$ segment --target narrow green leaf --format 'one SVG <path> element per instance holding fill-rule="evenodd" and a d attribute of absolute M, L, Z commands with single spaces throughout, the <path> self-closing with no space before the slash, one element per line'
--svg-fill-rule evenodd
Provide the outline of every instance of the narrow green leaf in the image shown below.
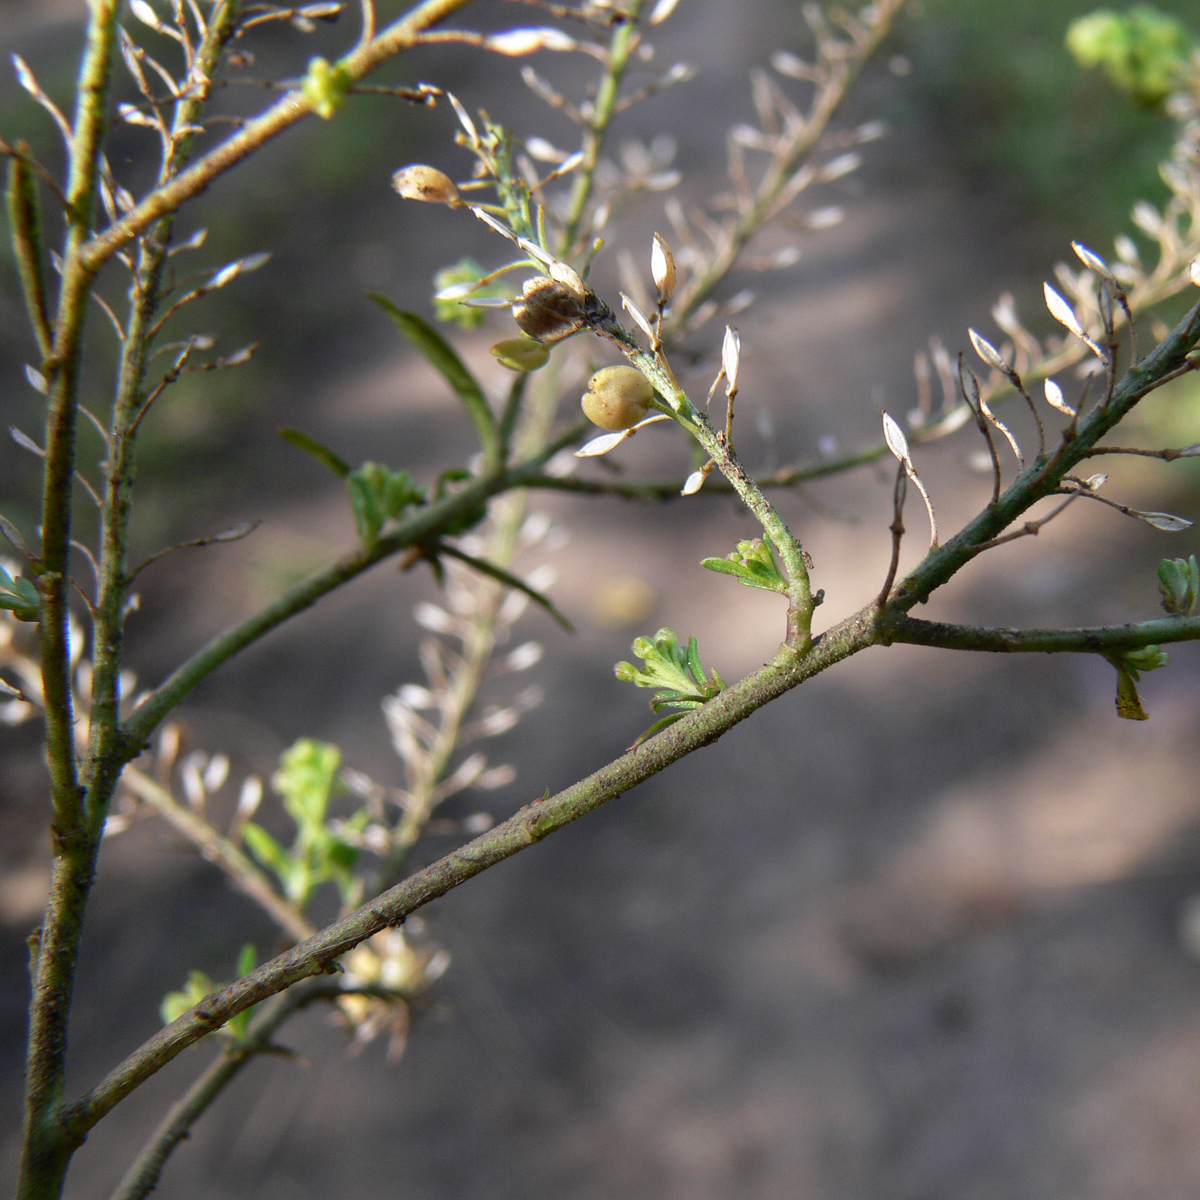
<path fill-rule="evenodd" d="M 8 210 L 11 234 L 21 285 L 29 315 L 43 358 L 47 358 L 53 353 L 53 336 L 47 311 L 43 261 L 44 251 L 36 181 L 29 166 L 18 157 L 9 158 L 8 196 Z"/>
<path fill-rule="evenodd" d="M 251 943 L 247 943 L 242 948 L 237 959 L 237 976 L 241 978 L 254 970 L 257 964 L 257 954 L 255 946 Z"/>
<path fill-rule="evenodd" d="M 1141 702 L 1137 686 L 1136 670 L 1129 667 L 1120 657 L 1112 656 L 1108 658 L 1117 671 L 1116 711 L 1119 718 L 1133 720 L 1147 720 L 1149 716 Z"/>
<path fill-rule="evenodd" d="M 399 309 L 393 302 L 378 294 L 372 293 L 368 296 L 382 307 L 413 346 L 442 374 L 461 401 L 475 427 L 484 453 L 491 461 L 499 454 L 500 443 L 496 421 L 481 387 L 453 349 L 438 331 L 416 314 Z"/>
<path fill-rule="evenodd" d="M 337 476 L 343 479 L 351 473 L 350 465 L 331 449 L 308 434 L 298 429 L 290 427 L 281 427 L 278 431 L 280 437 L 294 446 L 310 455 Z"/>
<path fill-rule="evenodd" d="M 262 827 L 255 823 L 249 821 L 244 824 L 242 832 L 244 841 L 253 856 L 264 866 L 271 870 L 282 880 L 290 869 L 290 862 L 287 854 L 277 841 Z"/>

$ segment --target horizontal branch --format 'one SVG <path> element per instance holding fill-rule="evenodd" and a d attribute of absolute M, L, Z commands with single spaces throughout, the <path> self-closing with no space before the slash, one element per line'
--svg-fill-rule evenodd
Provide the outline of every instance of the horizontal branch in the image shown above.
<path fill-rule="evenodd" d="M 980 546 L 997 538 L 1038 501 L 1053 494 L 1070 471 L 1087 457 L 1089 451 L 1135 407 L 1137 402 L 1188 363 L 1188 357 L 1200 341 L 1200 303 L 1196 304 L 1160 344 L 1127 372 L 1113 390 L 1111 399 L 1088 414 L 1069 439 L 1066 435 L 1049 457 L 1041 456 L 1019 474 L 1001 496 L 942 545 L 928 554 L 898 586 L 887 608 L 893 614 L 905 613 L 950 579 L 977 554 Z"/>
<path fill-rule="evenodd" d="M 803 658 L 783 646 L 772 660 L 666 730 L 558 794 L 526 805 L 508 820 L 418 872 L 348 916 L 212 995 L 155 1035 L 116 1067 L 95 1089 L 61 1111 L 63 1124 L 73 1139 L 81 1139 L 117 1103 L 186 1048 L 239 1013 L 303 979 L 322 974 L 340 956 L 384 928 L 402 923 L 407 915 L 464 882 L 626 792 L 688 754 L 712 742 L 762 706 L 843 659 L 879 641 L 872 610 L 868 609 L 819 636 Z"/>
<path fill-rule="evenodd" d="M 1107 654 L 1138 650 L 1148 646 L 1200 639 L 1200 617 L 1169 616 L 1151 621 L 1118 625 L 1059 629 L 1022 629 L 951 624 L 905 617 L 889 619 L 882 624 L 881 639 L 888 643 L 903 643 L 947 649 L 1002 653 L 1078 653 L 1085 652 Z"/>
<path fill-rule="evenodd" d="M 417 509 L 393 531 L 356 550 L 298 584 L 248 618 L 217 636 L 178 668 L 135 709 L 122 727 L 129 753 L 136 753 L 160 721 L 202 680 L 244 648 L 333 591 L 400 551 L 436 538 L 492 496 L 514 488 L 526 486 L 530 478 L 540 475 L 544 463 L 577 437 L 577 430 L 572 429 L 527 463 L 497 470 L 476 480 L 450 496 Z"/>

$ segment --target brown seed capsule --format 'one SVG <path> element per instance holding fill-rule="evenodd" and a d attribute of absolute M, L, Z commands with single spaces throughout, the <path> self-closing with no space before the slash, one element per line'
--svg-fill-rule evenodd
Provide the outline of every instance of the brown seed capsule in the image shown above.
<path fill-rule="evenodd" d="M 528 336 L 545 343 L 554 343 L 580 331 L 587 315 L 586 301 L 588 293 L 581 294 L 567 285 L 545 276 L 537 276 L 525 282 L 521 298 L 513 304 L 513 316 L 518 325 Z"/>
<path fill-rule="evenodd" d="M 392 186 L 403 198 L 457 206 L 460 202 L 458 190 L 452 180 L 438 169 L 425 165 L 413 164 L 396 171 L 392 177 Z"/>
<path fill-rule="evenodd" d="M 582 408 L 588 419 L 603 430 L 617 431 L 627 429 L 644 419 L 651 406 L 654 393 L 651 383 L 636 368 L 621 365 L 606 367 L 596 372 L 589 381 L 588 390 L 582 398 Z"/>

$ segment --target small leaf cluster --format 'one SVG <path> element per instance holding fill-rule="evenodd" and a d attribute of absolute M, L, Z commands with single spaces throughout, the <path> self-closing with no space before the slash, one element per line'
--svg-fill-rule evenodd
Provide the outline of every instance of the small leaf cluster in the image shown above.
<path fill-rule="evenodd" d="M 1162 560 L 1157 569 L 1162 606 L 1166 612 L 1173 615 L 1190 616 L 1195 613 L 1200 590 L 1200 572 L 1195 554 L 1186 559 L 1180 558 Z"/>
<path fill-rule="evenodd" d="M 341 755 L 338 747 L 304 737 L 282 754 L 280 768 L 271 779 L 273 789 L 282 797 L 284 808 L 295 824 L 296 832 L 291 848 L 285 848 L 260 825 L 247 821 L 242 832 L 245 844 L 256 859 L 276 876 L 286 897 L 303 910 L 313 893 L 324 883 L 333 881 L 346 904 L 355 903 L 362 884 L 351 874 L 358 852 L 350 840 L 367 826 L 369 815 L 363 808 L 344 821 L 331 822 L 328 816 L 329 801 L 336 787 Z"/>
<path fill-rule="evenodd" d="M 636 744 L 640 743 L 702 705 L 725 689 L 725 683 L 714 668 L 709 678 L 699 660 L 697 637 L 690 637 L 686 649 L 680 646 L 675 630 L 663 627 L 652 638 L 640 637 L 633 642 L 632 651 L 644 664 L 640 670 L 627 661 L 618 662 L 614 668 L 618 679 L 642 687 L 659 688 L 650 705 L 652 711 L 658 712 L 665 708 L 683 710 L 671 714 L 656 723 L 641 736 Z"/>
<path fill-rule="evenodd" d="M 1192 47 L 1188 34 L 1178 21 L 1148 5 L 1138 5 L 1123 14 L 1102 8 L 1076 20 L 1069 27 L 1066 39 L 1067 47 L 1083 67 L 1101 66 L 1113 83 L 1131 96 L 1135 102 L 1149 108 L 1157 108 L 1180 84 L 1187 67 Z"/>
<path fill-rule="evenodd" d="M 1137 686 L 1141 672 L 1156 670 L 1166 665 L 1169 660 L 1168 654 L 1156 645 L 1149 645 L 1138 650 L 1111 656 L 1109 660 L 1117 671 L 1116 711 L 1120 718 L 1135 720 L 1147 720 L 1149 716 L 1141 702 Z"/>
<path fill-rule="evenodd" d="M 379 463 L 367 462 L 345 476 L 345 482 L 360 539 L 369 546 L 375 543 L 386 524 L 402 515 L 406 508 L 422 503 L 425 498 L 424 490 L 413 482 L 407 471 L 393 471 Z"/>
<path fill-rule="evenodd" d="M 478 283 L 489 272 L 473 258 L 463 257 L 453 264 L 437 271 L 433 277 L 434 293 L 432 301 L 435 318 L 442 323 L 454 323 L 461 329 L 468 331 L 479 328 L 487 321 L 486 307 L 464 304 L 456 298 L 442 298 L 441 293 L 457 284 Z M 481 284 L 470 292 L 473 299 L 500 297 L 507 295 L 502 284 Z"/>
<path fill-rule="evenodd" d="M 160 1006 L 160 1015 L 165 1025 L 169 1024 L 191 1009 L 208 995 L 226 986 L 224 982 L 215 982 L 203 971 L 192 969 L 182 989 L 168 993 L 163 999 Z M 217 1031 L 236 1043 L 244 1040 L 255 1005 L 231 1017 L 231 1019 Z M 237 963 L 237 978 L 243 977 L 257 966 L 257 953 L 253 944 L 246 944 L 241 949 Z"/>
<path fill-rule="evenodd" d="M 39 617 L 39 594 L 32 581 L 22 576 L 12 577 L 4 568 L 0 566 L 0 609 L 9 609 L 17 620 L 26 621 L 37 621 Z"/>
<path fill-rule="evenodd" d="M 736 549 L 724 558 L 713 557 L 702 560 L 701 565 L 710 570 L 732 576 L 746 586 L 787 594 L 788 586 L 775 555 L 774 548 L 768 537 L 739 541 Z"/>

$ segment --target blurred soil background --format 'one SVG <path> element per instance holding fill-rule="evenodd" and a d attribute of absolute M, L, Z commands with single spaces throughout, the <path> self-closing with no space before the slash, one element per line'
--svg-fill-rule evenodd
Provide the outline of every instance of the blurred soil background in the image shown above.
<path fill-rule="evenodd" d="M 264 1060 L 245 1072 L 170 1161 L 158 1194 L 188 1200 L 401 1199 L 804 1197 L 808 1200 L 1190 1200 L 1200 1192 L 1200 788 L 1200 659 L 1185 646 L 1144 687 L 1150 722 L 1116 720 L 1112 669 L 1089 658 L 983 658 L 898 648 L 867 653 L 773 705 L 699 755 L 430 907 L 419 923 L 454 959 L 417 1017 L 403 1061 L 390 1066 L 376 1044 L 353 1060 L 324 1013 L 311 1013 L 283 1033 L 300 1058 Z M 234 546 L 183 552 L 148 572 L 128 638 L 131 663 L 148 685 L 211 635 L 351 544 L 353 525 L 338 483 L 275 435 L 284 423 L 306 429 L 348 458 L 408 467 L 424 482 L 472 452 L 467 424 L 440 382 L 364 296 L 367 291 L 427 313 L 432 272 L 465 254 L 498 263 L 503 250 L 469 216 L 397 200 L 388 174 L 411 160 L 463 171 L 451 113 L 362 98 L 331 123 L 309 122 L 208 191 L 183 220 L 211 231 L 196 268 L 267 249 L 272 261 L 186 315 L 227 349 L 262 342 L 250 366 L 182 383 L 155 411 L 141 468 L 135 536 L 143 550 L 261 518 L 256 535 Z M 835 229 L 800 234 L 801 262 L 784 272 L 730 279 L 759 298 L 738 320 L 742 332 L 741 453 L 752 467 L 775 466 L 878 438 L 880 412 L 913 406 L 912 353 L 937 333 L 955 354 L 1006 289 L 1027 315 L 1072 236 L 1107 254 L 1136 196 L 1158 201 L 1169 128 L 1074 66 L 1061 44 L 1067 21 L 1093 6 L 1073 0 L 929 0 L 865 76 L 841 124 L 883 118 L 890 136 L 866 148 L 866 166 L 821 194 L 848 214 Z M 611 676 L 634 636 L 670 623 L 729 680 L 769 657 L 782 633 L 778 603 L 697 567 L 753 531 L 732 503 L 713 496 L 661 507 L 536 496 L 566 543 L 521 562 L 556 566 L 555 599 L 580 627 L 573 638 L 532 612 L 517 631 L 548 651 L 533 674 L 549 699 L 487 752 L 520 772 L 508 790 L 459 799 L 450 815 L 511 810 L 604 764 L 649 724 L 646 699 Z M 233 789 L 302 734 L 337 742 L 351 767 L 399 783 L 379 699 L 420 675 L 413 604 L 436 596 L 430 580 L 383 566 L 243 655 L 196 691 L 180 714 L 189 746 L 231 755 Z M 159 1000 L 195 966 L 226 979 L 244 941 L 269 948 L 274 936 L 255 910 L 162 827 L 150 820 L 106 844 L 79 977 L 69 1091 L 78 1093 L 157 1028 Z M 928 613 L 1012 625 L 1083 624 L 1154 617 L 1157 559 L 1198 549 L 1192 532 L 1171 537 L 1082 505 L 1040 536 L 982 557 Z M 630 111 L 611 144 L 672 133 L 688 202 L 721 189 L 724 130 L 751 115 L 747 70 L 803 43 L 796 4 L 685 0 L 655 38 L 660 67 L 682 58 L 698 78 Z M 28 934 L 42 903 L 49 855 L 36 729 L 0 729 L 1 1186 L 16 1168 Z M 813 554 L 830 624 L 877 592 L 886 569 L 891 471 L 865 470 L 778 500 Z M 519 64 L 456 48 L 404 58 L 389 81 L 433 80 L 516 128 L 566 143 L 570 130 L 517 83 Z M 189 1050 L 96 1130 L 76 1160 L 72 1200 L 106 1195 L 167 1106 L 213 1052 Z M 68 96 L 78 48 L 80 2 L 5 2 L 0 32 L 57 98 Z M 31 353 L 10 262 L 0 277 L 0 392 L 6 422 L 36 433 L 39 410 L 21 372 Z M 966 433 L 917 456 L 947 530 L 985 502 L 990 481 L 968 469 L 975 445 Z M 1196 473 L 1146 462 L 1121 465 L 1109 487 L 1128 503 L 1200 518 Z M 289 75 L 353 37 L 354 15 L 329 32 L 260 38 L 260 73 Z M 1200 439 L 1197 390 L 1178 387 L 1147 404 L 1139 436 L 1176 445 Z M 7 441 L 0 452 L 5 514 L 33 529 L 35 462 Z M 4 133 L 48 146 L 45 121 L 5 71 L 0 86 Z M 650 431 L 627 461 L 682 473 L 678 442 Z M 487 346 L 511 327 L 502 318 L 455 343 L 497 385 Z M 640 263 L 662 212 L 651 195 L 624 226 Z M 122 132 L 113 166 L 136 182 L 146 135 Z M 484 2 L 455 23 L 537 20 L 532 10 Z M 919 510 L 910 506 L 909 562 L 924 538 Z M 542 58 L 539 70 L 568 81 L 575 64 Z M 112 352 L 99 314 L 90 335 L 101 356 Z M 418 850 L 427 862 L 452 843 L 431 837 Z"/>

